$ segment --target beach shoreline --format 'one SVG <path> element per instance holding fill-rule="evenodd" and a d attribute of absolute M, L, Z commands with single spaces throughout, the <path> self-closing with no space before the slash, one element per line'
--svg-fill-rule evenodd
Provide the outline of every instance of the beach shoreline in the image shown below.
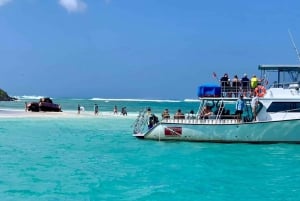
<path fill-rule="evenodd" d="M 128 115 L 124 116 L 120 114 L 113 114 L 113 112 L 106 111 L 102 112 L 101 112 L 97 115 L 95 115 L 93 111 L 83 111 L 79 114 L 74 110 L 59 112 L 35 112 L 13 109 L 0 109 L 0 119 L 7 118 L 114 118 L 118 119 L 127 118 L 132 118 L 132 119 L 137 117 L 137 113 L 128 113 Z"/>

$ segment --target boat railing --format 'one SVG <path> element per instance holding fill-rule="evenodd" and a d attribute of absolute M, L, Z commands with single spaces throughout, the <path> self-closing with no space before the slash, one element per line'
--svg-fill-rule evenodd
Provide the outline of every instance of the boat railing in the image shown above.
<path fill-rule="evenodd" d="M 238 116 L 236 115 L 225 115 L 221 117 L 223 118 L 213 118 L 213 117 L 208 119 L 196 118 L 178 119 L 170 119 L 172 118 L 167 119 L 163 119 L 162 122 L 165 123 L 174 123 L 191 124 L 235 124 L 241 122 L 238 118 Z"/>
<path fill-rule="evenodd" d="M 245 97 L 250 97 L 252 93 L 250 86 L 238 86 L 240 85 L 232 86 L 226 86 L 221 84 L 221 96 L 224 97 L 238 98 L 241 94 L 242 95 Z"/>
<path fill-rule="evenodd" d="M 226 86 L 221 84 L 221 95 L 222 97 L 233 98 L 237 98 L 241 95 L 245 96 L 243 97 L 248 97 L 250 98 L 253 94 L 253 92 L 250 86 L 244 86 L 246 87 L 238 86 Z M 268 88 L 277 88 L 290 89 L 294 89 L 299 90 L 300 88 L 300 82 L 283 82 L 281 83 L 275 82 Z M 266 87 L 267 83 L 264 83 L 265 85 L 262 85 Z M 262 84 L 261 82 L 260 84 Z"/>

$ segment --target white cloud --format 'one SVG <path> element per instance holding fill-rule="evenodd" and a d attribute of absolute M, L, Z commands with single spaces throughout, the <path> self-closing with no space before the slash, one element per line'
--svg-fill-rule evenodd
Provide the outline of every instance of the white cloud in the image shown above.
<path fill-rule="evenodd" d="M 0 6 L 2 6 L 10 2 L 11 1 L 13 0 L 0 0 Z"/>
<path fill-rule="evenodd" d="M 85 3 L 81 0 L 59 0 L 59 4 L 65 8 L 69 12 L 83 12 L 87 7 L 86 3 Z"/>

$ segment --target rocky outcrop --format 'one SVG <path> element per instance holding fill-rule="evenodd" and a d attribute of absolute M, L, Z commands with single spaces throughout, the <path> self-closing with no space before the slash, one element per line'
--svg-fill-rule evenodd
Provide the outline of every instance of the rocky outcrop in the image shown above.
<path fill-rule="evenodd" d="M 18 100 L 16 98 L 12 97 L 11 97 L 6 93 L 8 92 L 3 91 L 5 90 L 0 89 L 0 101 L 11 101 Z"/>

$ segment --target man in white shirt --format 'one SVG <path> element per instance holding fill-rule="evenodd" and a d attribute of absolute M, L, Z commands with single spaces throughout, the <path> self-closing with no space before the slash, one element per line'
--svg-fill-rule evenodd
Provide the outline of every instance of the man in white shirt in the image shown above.
<path fill-rule="evenodd" d="M 253 113 L 254 121 L 256 121 L 256 117 L 257 113 L 256 112 L 258 104 L 258 97 L 256 93 L 254 93 L 254 95 L 251 101 L 252 113 Z"/>

